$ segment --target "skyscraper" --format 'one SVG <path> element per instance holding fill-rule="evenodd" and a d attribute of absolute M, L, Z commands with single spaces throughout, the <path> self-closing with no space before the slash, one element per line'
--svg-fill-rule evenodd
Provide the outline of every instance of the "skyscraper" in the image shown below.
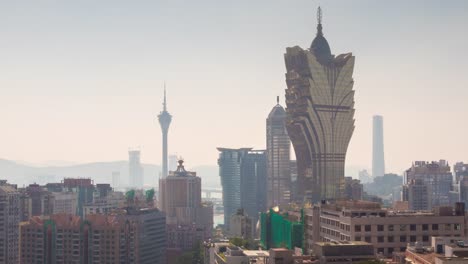
<path fill-rule="evenodd" d="M 218 160 L 219 170 L 219 175 L 220 175 L 223 194 L 224 220 L 224 224 L 227 229 L 229 229 L 229 225 L 230 217 L 236 213 L 237 209 L 241 209 L 241 163 L 243 156 L 247 155 L 251 148 L 232 149 L 227 148 L 218 148 L 218 151 L 220 151 Z"/>
<path fill-rule="evenodd" d="M 270 112 L 266 121 L 266 129 L 267 147 L 268 163 L 267 186 L 267 206 L 272 207 L 278 205 L 285 205 L 289 203 L 291 198 L 291 180 L 290 157 L 290 140 L 285 126 L 286 114 L 285 110 L 279 103 L 279 96 L 277 99 L 277 103 Z"/>
<path fill-rule="evenodd" d="M 129 186 L 131 187 L 138 188 L 142 188 L 143 186 L 143 168 L 141 164 L 140 155 L 141 154 L 139 150 L 130 150 L 129 153 Z"/>
<path fill-rule="evenodd" d="M 172 117 L 167 110 L 166 97 L 166 89 L 164 86 L 164 94 L 163 109 L 158 116 L 158 119 L 161 127 L 162 133 L 162 142 L 163 146 L 162 153 L 162 176 L 163 178 L 167 177 L 168 173 L 168 131 L 172 118 Z"/>
<path fill-rule="evenodd" d="M 439 161 L 434 161 L 430 162 L 422 161 L 418 161 L 414 162 L 411 168 L 405 171 L 404 176 L 404 183 L 409 184 L 415 181 L 421 180 L 422 183 L 419 183 L 419 185 L 423 184 L 429 186 L 431 192 L 430 196 L 432 199 L 430 205 L 435 206 L 441 206 L 450 204 L 450 199 L 449 195 L 452 188 L 453 178 L 450 168 L 448 164 L 444 159 Z"/>
<path fill-rule="evenodd" d="M 18 243 L 19 237 L 20 207 L 20 195 L 15 186 L 7 184 L 3 179 L 0 182 L 0 264 L 18 263 L 18 259 L 19 247 Z"/>
<path fill-rule="evenodd" d="M 372 168 L 372 175 L 374 178 L 379 176 L 383 176 L 385 173 L 384 151 L 383 134 L 383 117 L 376 114 L 373 118 L 373 145 Z"/>
<path fill-rule="evenodd" d="M 286 110 L 287 116 L 286 127 L 297 157 L 298 179 L 298 200 L 306 199 L 315 202 L 325 199 L 335 199 L 341 197 L 344 189 L 344 170 L 347 148 L 354 130 L 354 92 L 353 87 L 354 81 L 352 77 L 355 58 L 351 53 L 342 54 L 337 56 L 332 55 L 329 45 L 323 34 L 322 27 L 322 14 L 319 6 L 317 33 L 308 51 L 296 46 L 291 48 L 287 48 L 285 56 L 287 89 L 286 90 Z"/>
<path fill-rule="evenodd" d="M 230 217 L 236 213 L 238 209 L 244 209 L 244 211 L 255 223 L 258 218 L 259 212 L 266 210 L 266 193 L 267 159 L 265 151 L 257 150 L 253 150 L 249 148 L 231 149 L 223 148 L 217 148 L 220 152 L 218 162 L 220 170 L 221 183 L 223 190 L 224 222 L 226 227 L 229 231 L 230 225 Z"/>
<path fill-rule="evenodd" d="M 259 213 L 267 210 L 267 156 L 265 150 L 251 150 L 242 158 L 241 165 L 241 207 L 244 211 L 252 220 L 255 226 L 259 218 Z"/>

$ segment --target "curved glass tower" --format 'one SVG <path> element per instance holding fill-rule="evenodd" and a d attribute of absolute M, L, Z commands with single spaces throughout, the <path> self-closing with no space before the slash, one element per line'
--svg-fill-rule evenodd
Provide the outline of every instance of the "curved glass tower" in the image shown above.
<path fill-rule="evenodd" d="M 286 122 L 287 130 L 293 145 L 297 160 L 298 177 L 297 184 L 298 199 L 316 202 L 323 200 L 337 199 L 343 196 L 344 182 L 344 168 L 347 149 L 354 129 L 354 106 L 353 73 L 355 57 L 350 53 L 335 56 L 331 54 L 331 50 L 322 30 L 321 11 L 319 6 L 317 33 L 308 51 L 297 46 L 287 49 L 285 56 L 287 89 L 286 90 L 287 118 Z"/>

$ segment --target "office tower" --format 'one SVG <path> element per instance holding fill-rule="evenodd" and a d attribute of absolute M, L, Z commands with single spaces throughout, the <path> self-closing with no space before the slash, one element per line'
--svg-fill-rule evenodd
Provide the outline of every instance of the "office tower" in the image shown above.
<path fill-rule="evenodd" d="M 199 240 L 208 240 L 211 236 L 213 225 L 213 209 L 212 205 L 202 204 L 201 197 L 201 178 L 197 176 L 196 172 L 186 171 L 181 159 L 176 171 L 171 171 L 167 177 L 159 179 L 159 201 L 161 210 L 166 214 L 167 229 L 168 235 L 168 248 L 177 249 L 182 251 L 191 250 Z"/>
<path fill-rule="evenodd" d="M 355 58 L 351 53 L 343 54 L 336 56 L 332 55 L 329 45 L 323 34 L 321 9 L 319 7 L 317 33 L 308 51 L 297 46 L 287 49 L 285 54 L 286 78 L 287 87 L 286 92 L 287 117 L 286 126 L 296 154 L 298 171 L 298 201 L 309 200 L 313 202 L 328 199 L 336 199 L 342 197 L 344 185 L 344 171 L 347 148 L 354 130 L 354 93 L 353 86 L 354 82 L 352 77 Z"/>
<path fill-rule="evenodd" d="M 265 151 L 257 150 L 253 150 L 249 148 L 231 149 L 225 148 L 217 148 L 220 152 L 218 162 L 220 170 L 221 183 L 223 190 L 224 221 L 226 229 L 229 230 L 230 221 L 230 217 L 236 213 L 238 209 L 242 208 L 252 220 L 255 224 L 258 221 L 259 213 L 266 210 L 266 201 L 267 157 Z"/>
<path fill-rule="evenodd" d="M 449 196 L 449 192 L 451 191 L 453 179 L 449 164 L 444 160 L 439 161 L 434 161 L 430 162 L 422 161 L 417 161 L 413 163 L 412 167 L 405 171 L 404 179 L 404 183 L 408 184 L 415 180 L 421 179 L 423 183 L 431 188 L 432 194 L 432 206 L 449 205 L 450 201 Z"/>
<path fill-rule="evenodd" d="M 454 169 L 455 183 L 458 183 L 461 179 L 463 177 L 468 178 L 468 164 L 466 164 L 462 162 L 458 162 L 454 165 Z"/>
<path fill-rule="evenodd" d="M 251 150 L 242 158 L 241 171 L 241 207 L 252 220 L 255 226 L 259 218 L 259 213 L 267 210 L 267 156 L 265 150 Z"/>
<path fill-rule="evenodd" d="M 131 187 L 139 189 L 143 188 L 143 168 L 141 164 L 140 154 L 141 154 L 139 150 L 130 150 L 129 153 L 129 187 Z"/>
<path fill-rule="evenodd" d="M 225 228 L 229 231 L 229 220 L 232 215 L 236 213 L 237 209 L 241 208 L 241 163 L 243 156 L 247 155 L 251 148 L 234 149 L 224 148 L 216 148 L 220 151 L 218 161 L 219 168 L 219 172 L 223 193 L 224 221 Z"/>
<path fill-rule="evenodd" d="M 253 228 L 255 224 L 254 222 L 253 224 L 252 218 L 247 215 L 244 211 L 243 209 L 238 209 L 236 214 L 232 215 L 230 219 L 230 226 L 229 235 L 232 237 L 237 237 L 245 239 L 252 239 L 253 237 Z"/>
<path fill-rule="evenodd" d="M 112 172 L 112 186 L 115 190 L 116 189 L 120 188 L 120 173 L 121 172 L 116 171 Z"/>
<path fill-rule="evenodd" d="M 77 216 L 62 214 L 45 217 L 33 217 L 28 222 L 20 223 L 20 263 L 54 263 L 82 263 L 86 264 L 97 263 L 114 263 L 165 264 L 166 239 L 165 224 L 165 217 L 159 210 L 147 208 L 127 208 L 116 211 L 111 215 L 103 215 L 97 214 L 88 216 L 86 221 Z"/>
<path fill-rule="evenodd" d="M 404 185 L 402 189 L 404 201 L 408 201 L 408 210 L 432 210 L 432 194 L 431 185 L 425 184 L 422 179 L 413 179 L 410 183 Z"/>
<path fill-rule="evenodd" d="M 290 140 L 285 125 L 286 113 L 283 107 L 279 103 L 279 97 L 277 97 L 277 103 L 270 112 L 266 121 L 267 155 L 268 155 L 267 200 L 267 206 L 271 207 L 279 205 L 287 205 L 291 199 L 291 181 L 290 158 Z"/>
<path fill-rule="evenodd" d="M 0 264 L 18 263 L 18 255 L 19 249 L 18 245 L 19 235 L 19 231 L 18 227 L 20 220 L 20 193 L 16 190 L 15 186 L 7 184 L 3 179 L 0 183 Z"/>
<path fill-rule="evenodd" d="M 163 109 L 158 116 L 158 119 L 161 127 L 162 133 L 162 146 L 163 144 L 162 153 L 162 176 L 163 178 L 167 177 L 168 173 L 168 131 L 172 118 L 172 117 L 167 110 L 166 97 L 166 90 L 164 86 L 164 94 Z"/>
<path fill-rule="evenodd" d="M 196 172 L 186 171 L 183 165 L 183 161 L 179 160 L 179 165 L 176 171 L 171 171 L 168 177 L 159 179 L 159 195 L 160 209 L 166 213 L 167 224 L 191 224 L 195 222 L 197 209 L 201 207 L 201 178 L 196 175 Z"/>
<path fill-rule="evenodd" d="M 383 117 L 376 114 L 373 118 L 373 144 L 372 167 L 372 177 L 384 176 L 385 172 L 384 152 L 383 133 Z"/>

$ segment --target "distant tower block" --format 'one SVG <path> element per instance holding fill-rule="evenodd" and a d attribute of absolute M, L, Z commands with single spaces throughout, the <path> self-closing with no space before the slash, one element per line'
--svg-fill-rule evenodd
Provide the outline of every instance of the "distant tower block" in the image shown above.
<path fill-rule="evenodd" d="M 120 172 L 116 171 L 113 171 L 112 174 L 112 186 L 115 190 L 116 189 L 120 188 Z"/>
<path fill-rule="evenodd" d="M 162 132 L 162 142 L 163 146 L 162 153 L 162 177 L 165 178 L 167 177 L 168 173 L 168 132 L 172 119 L 172 117 L 167 110 L 166 97 L 166 89 L 164 84 L 164 94 L 163 109 L 158 116 L 158 120 L 160 124 Z"/>
<path fill-rule="evenodd" d="M 373 118 L 373 145 L 372 168 L 372 177 L 384 176 L 385 172 L 384 152 L 383 133 L 383 117 L 376 114 Z"/>
<path fill-rule="evenodd" d="M 143 188 L 143 168 L 141 164 L 140 154 L 140 150 L 129 150 L 129 187 L 138 188 Z"/>

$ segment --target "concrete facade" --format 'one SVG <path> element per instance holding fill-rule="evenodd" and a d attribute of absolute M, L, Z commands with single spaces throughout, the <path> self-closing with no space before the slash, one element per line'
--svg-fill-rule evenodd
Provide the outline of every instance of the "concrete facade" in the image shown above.
<path fill-rule="evenodd" d="M 462 210 L 455 210 L 451 207 L 443 207 L 435 212 L 417 212 L 413 211 L 399 212 L 381 208 L 379 204 L 371 202 L 359 201 L 341 201 L 332 204 L 317 206 L 306 210 L 306 237 L 307 249 L 311 251 L 311 245 L 316 242 L 364 241 L 373 244 L 375 249 L 375 253 L 381 253 L 390 257 L 393 252 L 405 251 L 407 243 L 418 241 L 424 245 L 430 245 L 430 236 L 445 236 L 460 237 L 464 236 L 465 228 L 465 218 Z"/>

